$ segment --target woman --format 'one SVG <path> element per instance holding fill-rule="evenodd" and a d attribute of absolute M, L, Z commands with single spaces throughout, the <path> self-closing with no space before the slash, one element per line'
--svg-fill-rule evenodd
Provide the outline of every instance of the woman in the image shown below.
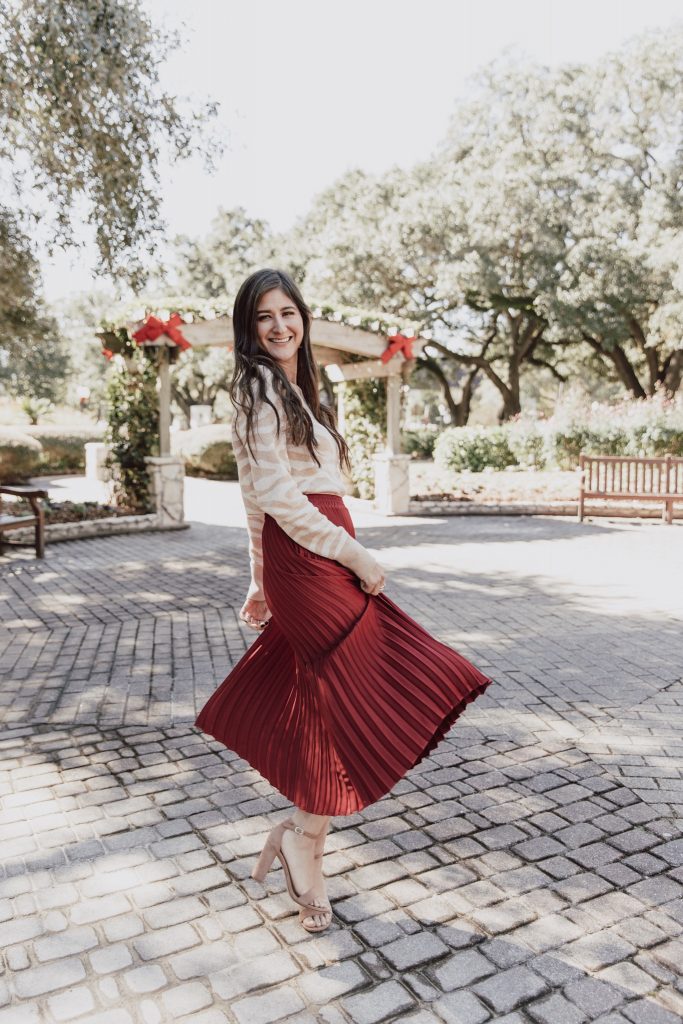
<path fill-rule="evenodd" d="M 291 817 L 273 827 L 251 876 L 262 881 L 276 855 L 282 864 L 290 896 L 300 905 L 299 920 L 308 931 L 321 931 L 330 924 L 332 913 L 326 894 L 321 863 L 330 816 L 355 813 L 385 794 L 438 744 L 467 703 L 483 692 L 491 681 L 453 649 L 438 641 L 383 594 L 386 574 L 373 555 L 356 540 L 354 526 L 341 496 L 346 492 L 340 466 L 350 469 L 347 444 L 337 430 L 334 412 L 320 401 L 310 338 L 311 314 L 293 280 L 283 271 L 265 269 L 252 274 L 239 289 L 233 312 L 235 367 L 230 395 L 236 410 L 231 434 L 248 524 L 251 582 L 239 618 L 261 633 L 198 715 L 197 726 L 243 757 L 296 806 Z"/>

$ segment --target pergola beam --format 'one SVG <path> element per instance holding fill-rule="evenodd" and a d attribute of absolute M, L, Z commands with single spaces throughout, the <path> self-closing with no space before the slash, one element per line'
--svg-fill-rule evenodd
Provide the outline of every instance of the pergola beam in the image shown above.
<path fill-rule="evenodd" d="M 311 327 L 311 343 L 316 349 L 332 349 L 337 352 L 358 354 L 369 358 L 381 356 L 386 347 L 386 336 L 362 328 L 320 318 L 314 318 Z M 234 335 L 232 318 L 227 315 L 210 320 L 200 320 L 184 324 L 181 329 L 183 334 L 194 347 L 217 346 L 225 346 L 231 349 L 234 344 Z M 427 340 L 416 337 L 413 341 L 413 352 L 419 354 Z M 130 330 L 136 330 L 140 325 L 140 321 L 128 325 Z M 399 362 L 403 359 L 402 353 L 392 358 Z"/>
<path fill-rule="evenodd" d="M 400 431 L 400 407 L 401 387 L 406 373 L 414 366 L 415 358 L 429 341 L 423 338 L 411 338 L 412 359 L 406 359 L 403 350 L 396 351 L 385 363 L 381 358 L 387 347 L 387 335 L 320 317 L 312 319 L 311 340 L 315 361 L 324 366 L 330 381 L 341 385 L 337 390 L 340 430 L 344 430 L 344 384 L 351 381 L 378 378 L 386 379 L 387 406 L 386 411 L 386 450 L 375 455 L 376 506 L 388 514 L 407 512 L 409 501 L 408 455 L 401 454 Z M 228 314 L 212 319 L 198 319 L 180 326 L 183 335 L 194 348 L 221 347 L 229 351 L 234 348 L 234 335 L 232 319 Z M 169 441 L 170 393 L 168 353 L 164 351 L 160 366 L 160 428 L 162 456 L 168 457 Z M 349 353 L 366 358 L 353 362 L 343 361 Z M 140 322 L 127 325 L 131 335 L 141 326 Z"/>

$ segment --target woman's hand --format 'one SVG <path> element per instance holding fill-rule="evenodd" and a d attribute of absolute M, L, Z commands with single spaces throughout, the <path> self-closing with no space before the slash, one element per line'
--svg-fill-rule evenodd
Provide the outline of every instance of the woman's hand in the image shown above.
<path fill-rule="evenodd" d="M 365 579 L 361 579 L 361 588 L 366 592 L 372 595 L 376 595 L 385 588 L 385 576 L 384 571 L 378 563 L 375 563 L 375 568 Z"/>
<path fill-rule="evenodd" d="M 239 613 L 239 617 L 247 626 L 260 632 L 264 628 L 271 617 L 271 613 L 266 602 L 253 599 L 247 599 Z"/>

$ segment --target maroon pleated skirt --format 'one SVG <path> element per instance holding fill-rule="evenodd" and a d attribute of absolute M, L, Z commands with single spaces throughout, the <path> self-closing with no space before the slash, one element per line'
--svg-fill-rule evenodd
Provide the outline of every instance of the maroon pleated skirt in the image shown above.
<path fill-rule="evenodd" d="M 334 816 L 354 813 L 385 795 L 414 766 L 436 747 L 467 704 L 481 694 L 492 681 L 455 650 L 440 642 L 385 595 L 370 596 L 362 590 L 358 576 L 338 562 L 313 553 L 290 538 L 270 515 L 265 516 L 262 538 L 264 560 L 263 589 L 272 618 L 199 713 L 196 726 L 237 753 L 295 805 L 311 813 Z M 355 536 L 353 522 L 341 496 L 309 493 L 308 497 L 326 517 Z"/>

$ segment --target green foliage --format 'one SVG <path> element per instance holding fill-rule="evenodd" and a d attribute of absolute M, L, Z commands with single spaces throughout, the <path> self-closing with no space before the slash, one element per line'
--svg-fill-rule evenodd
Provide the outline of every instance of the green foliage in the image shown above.
<path fill-rule="evenodd" d="M 661 424 L 650 424 L 634 426 L 628 441 L 628 454 L 659 456 L 669 454 L 674 456 L 683 457 L 683 423 L 677 428 Z"/>
<path fill-rule="evenodd" d="M 215 416 L 217 399 L 221 396 L 226 398 L 234 365 L 234 356 L 220 347 L 195 348 L 185 353 L 174 367 L 171 377 L 171 386 L 172 398 L 189 422 L 191 406 L 196 404 L 210 406 Z"/>
<path fill-rule="evenodd" d="M 639 456 L 683 455 L 683 399 L 668 400 L 662 392 L 646 400 L 627 400 L 611 405 L 588 401 L 578 390 L 568 392 L 558 403 L 554 415 L 545 421 L 521 416 L 499 428 L 447 428 L 435 445 L 434 462 L 443 469 L 479 471 L 485 468 L 502 469 L 509 465 L 517 465 L 523 468 L 573 470 L 579 465 L 579 454 Z"/>
<path fill-rule="evenodd" d="M 188 476 L 201 476 L 224 480 L 238 480 L 237 467 L 231 443 L 230 428 L 227 424 L 212 424 L 185 431 L 176 431 L 172 436 L 172 449 L 174 453 L 182 455 L 185 462 L 185 470 Z"/>
<path fill-rule="evenodd" d="M 427 459 L 433 457 L 435 444 L 440 432 L 438 427 L 434 426 L 426 426 L 418 430 L 407 430 L 402 432 L 402 448 L 405 453 L 414 455 L 420 458 Z"/>
<path fill-rule="evenodd" d="M 158 436 L 159 406 L 156 388 L 156 369 L 153 363 L 138 352 L 125 363 L 119 359 L 113 368 L 106 392 L 108 408 L 108 425 L 104 439 L 112 447 L 107 462 L 112 472 L 116 503 L 144 512 L 151 511 L 148 467 L 145 462 L 145 457 L 158 454 Z"/>
<path fill-rule="evenodd" d="M 385 440 L 383 431 L 380 425 L 382 413 L 382 400 L 379 387 L 374 392 L 370 382 L 363 382 L 359 389 L 354 381 L 353 391 L 348 384 L 345 400 L 345 423 L 344 436 L 349 448 L 351 467 L 351 474 L 355 487 L 355 496 L 363 498 L 372 498 L 374 494 L 374 470 L 372 459 L 374 452 L 382 448 Z M 367 414 L 362 395 L 372 395 L 372 400 L 368 401 Z"/>
<path fill-rule="evenodd" d="M 31 424 L 33 425 L 37 424 L 42 415 L 44 417 L 54 404 L 47 399 L 41 398 L 25 397 L 20 403 L 22 411 L 27 415 Z"/>
<path fill-rule="evenodd" d="M 446 429 L 439 437 L 434 448 L 435 463 L 443 470 L 460 471 L 467 470 L 478 472 L 486 468 L 503 469 L 516 463 L 516 459 L 509 445 L 505 430 L 501 428 L 473 427 L 455 427 Z"/>
<path fill-rule="evenodd" d="M 21 484 L 39 472 L 41 459 L 42 449 L 40 442 L 29 435 L 18 430 L 0 426 L 0 484 Z"/>
<path fill-rule="evenodd" d="M 41 474 L 56 473 L 82 473 L 85 469 L 85 444 L 89 442 L 102 441 L 104 432 L 94 425 L 89 428 L 54 426 L 35 426 L 27 427 L 25 432 L 41 443 L 42 451 Z"/>
<path fill-rule="evenodd" d="M 0 296 L 0 388 L 13 397 L 22 397 L 34 403 L 55 401 L 62 397 L 65 377 L 69 368 L 68 354 L 55 322 L 46 312 L 38 296 L 40 288 L 40 270 L 28 237 L 22 229 L 17 217 L 0 205 L 0 278 L 2 285 Z"/>
<path fill-rule="evenodd" d="M 239 207 L 229 210 L 219 209 L 212 221 L 208 235 L 205 239 L 199 240 L 180 235 L 175 241 L 177 258 L 177 275 L 180 288 L 205 298 L 224 300 L 228 297 L 233 300 L 242 281 L 253 271 L 261 267 L 279 263 L 278 251 L 273 241 L 271 230 L 265 221 L 251 218 L 243 207 Z"/>
<path fill-rule="evenodd" d="M 545 436 L 539 422 L 517 417 L 504 426 L 508 445 L 518 465 L 525 468 L 540 469 L 545 469 L 548 459 Z"/>
<path fill-rule="evenodd" d="M 454 370 L 480 373 L 500 395 L 499 418 L 506 422 L 520 412 L 524 385 L 532 373 L 550 385 L 579 376 L 611 380 L 636 397 L 653 394 L 658 384 L 676 394 L 683 375 L 683 290 L 680 223 L 683 218 L 679 142 L 683 102 L 683 30 L 679 26 L 639 37 L 593 64 L 573 64 L 555 68 L 503 59 L 483 68 L 456 109 L 448 135 L 431 158 L 404 171 L 398 167 L 376 177 L 354 169 L 325 189 L 290 236 L 293 262 L 305 269 L 304 292 L 321 305 L 376 309 L 400 324 L 411 320 L 434 343 L 427 349 L 448 382 L 456 380 Z"/>
<path fill-rule="evenodd" d="M 215 106 L 207 105 L 196 113 L 184 113 L 176 96 L 161 87 L 159 67 L 169 53 L 178 47 L 179 37 L 150 22 L 139 0 L 7 0 L 0 13 L 0 157 L 10 161 L 16 183 L 27 198 L 36 193 L 35 208 L 44 215 L 46 201 L 53 219 L 52 240 L 60 245 L 73 243 L 72 210 L 85 202 L 104 270 L 134 283 L 143 277 L 146 257 L 161 232 L 159 166 L 162 153 L 175 160 L 196 153 L 200 129 L 215 112 Z"/>

